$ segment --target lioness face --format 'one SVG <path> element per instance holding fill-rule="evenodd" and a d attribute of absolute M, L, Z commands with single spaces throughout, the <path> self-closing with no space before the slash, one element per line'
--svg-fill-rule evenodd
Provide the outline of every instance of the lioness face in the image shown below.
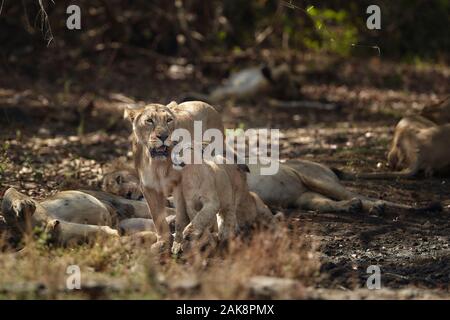
<path fill-rule="evenodd" d="M 165 160 L 170 157 L 170 154 L 173 148 L 173 144 L 171 139 L 171 135 L 175 127 L 175 117 L 172 111 L 167 106 L 153 104 L 147 106 L 135 115 L 133 122 L 133 131 L 138 142 L 148 151 L 151 158 L 155 160 Z"/>
<path fill-rule="evenodd" d="M 143 198 L 143 196 L 139 186 L 139 182 L 138 178 L 131 173 L 126 170 L 119 170 L 121 171 L 112 172 L 104 175 L 102 186 L 103 191 L 118 195 L 128 199 L 139 200 Z"/>

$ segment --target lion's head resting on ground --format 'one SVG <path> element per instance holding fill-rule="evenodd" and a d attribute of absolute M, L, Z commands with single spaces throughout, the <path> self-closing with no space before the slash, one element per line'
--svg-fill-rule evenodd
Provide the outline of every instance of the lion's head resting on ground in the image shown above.
<path fill-rule="evenodd" d="M 173 143 L 171 139 L 171 135 L 176 127 L 176 117 L 174 113 L 170 108 L 176 102 L 173 102 L 166 106 L 159 104 L 149 104 L 142 108 L 127 108 L 125 111 L 125 118 L 128 118 L 132 122 L 134 139 L 136 143 L 140 145 L 145 150 L 147 150 L 150 157 L 155 160 L 167 160 L 170 156 L 173 147 Z"/>
<path fill-rule="evenodd" d="M 139 184 L 139 180 L 136 173 L 129 170 L 124 169 L 105 174 L 103 178 L 102 185 L 102 190 L 106 192 L 114 194 L 128 199 L 135 200 L 139 200 L 143 198 L 140 188 Z"/>
<path fill-rule="evenodd" d="M 123 156 L 112 161 L 105 165 L 103 178 L 101 183 L 101 187 L 103 191 L 117 195 L 132 200 L 139 200 L 143 198 L 137 173 L 134 167 L 130 165 L 128 160 Z"/>

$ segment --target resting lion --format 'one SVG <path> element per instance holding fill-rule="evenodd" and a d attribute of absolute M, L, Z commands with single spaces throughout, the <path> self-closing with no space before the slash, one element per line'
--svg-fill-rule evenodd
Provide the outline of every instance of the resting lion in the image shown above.
<path fill-rule="evenodd" d="M 361 173 L 354 174 L 337 171 L 343 179 L 353 179 L 357 178 L 370 179 L 411 178 L 415 177 L 419 172 L 423 172 L 427 177 L 431 176 L 436 173 L 448 173 L 450 168 L 450 150 L 449 146 L 450 134 L 450 123 L 438 125 L 430 120 L 418 115 L 403 118 L 400 120 L 395 129 L 393 141 L 388 156 L 389 167 L 395 170 L 401 170 L 392 172 L 383 172 Z"/>
<path fill-rule="evenodd" d="M 119 195 L 125 198 L 134 200 L 138 200 L 142 199 L 142 193 L 139 187 L 139 180 L 135 171 L 128 168 L 123 168 L 120 170 L 106 173 L 103 178 L 102 185 L 102 190 L 114 194 Z"/>
<path fill-rule="evenodd" d="M 247 178 L 249 189 L 257 194 L 266 204 L 270 205 L 286 207 L 299 207 L 303 209 L 321 212 L 327 212 L 350 213 L 364 211 L 376 214 L 380 214 L 387 210 L 395 211 L 402 210 L 421 212 L 427 210 L 439 209 L 441 207 L 433 205 L 423 208 L 416 208 L 406 205 L 382 200 L 372 199 L 362 195 L 349 191 L 341 184 L 337 175 L 329 168 L 321 164 L 304 160 L 290 160 L 285 163 L 280 163 L 278 174 L 272 175 L 260 175 L 261 164 L 249 164 L 250 173 L 248 173 Z"/>
<path fill-rule="evenodd" d="M 50 232 L 55 237 L 51 240 L 59 244 L 70 244 L 74 242 L 83 242 L 91 240 L 96 237 L 104 236 L 109 237 L 118 237 L 119 233 L 108 226 L 112 224 L 112 218 L 111 213 L 105 205 L 95 198 L 87 194 L 77 191 L 69 191 L 60 193 L 60 197 L 59 195 L 39 203 L 25 195 L 20 193 L 13 188 L 9 188 L 5 193 L 2 203 L 2 211 L 7 224 L 18 234 L 31 234 L 36 227 L 40 227 Z"/>
<path fill-rule="evenodd" d="M 4 216 L 6 226 L 10 227 L 16 235 L 30 234 L 36 227 L 40 227 L 50 233 L 52 241 L 60 245 L 64 245 L 87 242 L 99 236 L 111 236 L 115 237 L 119 235 L 118 230 L 125 235 L 129 235 L 144 231 L 155 231 L 147 206 L 144 202 L 129 200 L 100 191 L 84 190 L 73 190 L 60 192 L 40 202 L 35 201 L 11 187 L 10 188 L 5 192 L 1 208 Z"/>

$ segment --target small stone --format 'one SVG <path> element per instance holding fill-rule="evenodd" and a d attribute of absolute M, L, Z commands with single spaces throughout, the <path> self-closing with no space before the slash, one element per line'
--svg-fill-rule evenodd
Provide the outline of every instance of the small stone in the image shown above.
<path fill-rule="evenodd" d="M 247 287 L 252 295 L 259 299 L 279 299 L 298 298 L 303 294 L 302 285 L 296 280 L 287 278 L 283 278 L 263 276 L 255 276 L 250 278 L 247 284 Z"/>
<path fill-rule="evenodd" d="M 169 288 L 174 291 L 176 291 L 180 293 L 192 293 L 200 289 L 201 284 L 200 283 L 198 279 L 194 277 L 185 277 L 174 281 L 169 284 Z"/>

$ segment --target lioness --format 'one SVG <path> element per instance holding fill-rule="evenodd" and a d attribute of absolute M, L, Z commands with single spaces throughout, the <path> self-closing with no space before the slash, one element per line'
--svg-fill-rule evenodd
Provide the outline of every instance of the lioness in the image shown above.
<path fill-rule="evenodd" d="M 130 200 L 104 192 L 89 190 L 73 190 L 59 192 L 53 196 L 42 201 L 37 202 L 25 195 L 18 192 L 14 188 L 10 188 L 5 193 L 1 208 L 5 217 L 5 225 L 13 228 L 17 235 L 29 232 L 36 226 L 42 227 L 52 235 L 57 243 L 64 244 L 71 242 L 84 242 L 104 233 L 116 235 L 117 232 L 109 227 L 117 228 L 121 234 L 129 235 L 143 231 L 154 231 L 154 226 L 146 202 Z M 172 216 L 168 215 L 167 221 L 171 226 L 171 230 L 174 229 Z M 173 209 L 169 208 L 167 213 L 173 213 Z"/>
<path fill-rule="evenodd" d="M 273 175 L 260 175 L 261 164 L 248 164 L 250 171 L 247 178 L 249 189 L 257 194 L 266 204 L 287 207 L 298 207 L 308 210 L 314 210 L 320 212 L 334 212 L 349 213 L 358 212 L 362 210 L 370 213 L 379 214 L 383 213 L 385 209 L 390 210 L 422 211 L 439 209 L 438 204 L 423 208 L 415 208 L 407 205 L 381 200 L 372 199 L 362 195 L 349 191 L 341 184 L 337 175 L 329 168 L 321 164 L 304 160 L 290 160 L 285 163 L 281 163 L 277 174 Z"/>
<path fill-rule="evenodd" d="M 383 172 L 361 173 L 352 174 L 337 171 L 343 179 L 353 179 L 357 178 L 370 179 L 411 178 L 415 177 L 418 173 L 423 171 L 426 177 L 432 176 L 435 173 L 447 173 L 450 168 L 450 150 L 449 146 L 450 134 L 450 124 L 438 125 L 431 121 L 421 116 L 416 115 L 403 118 L 400 120 L 395 129 L 393 141 L 388 156 L 388 162 L 390 167 L 394 170 L 402 170 L 394 172 Z"/>
<path fill-rule="evenodd" d="M 133 129 L 133 149 L 135 168 L 138 174 L 142 191 L 154 221 L 158 236 L 158 242 L 153 246 L 161 249 L 172 244 L 172 235 L 169 231 L 169 227 L 165 219 L 166 213 L 166 198 L 173 193 L 176 209 L 176 234 L 180 239 L 184 228 L 179 223 L 188 219 L 182 209 L 185 198 L 179 186 L 181 179 L 181 173 L 173 168 L 170 156 L 174 145 L 170 137 L 174 130 L 180 128 L 188 130 L 194 138 L 194 121 L 202 121 L 202 135 L 205 130 L 214 128 L 219 130 L 223 133 L 223 124 L 220 116 L 212 106 L 200 101 L 181 103 L 172 102 L 168 105 L 156 104 L 150 104 L 144 107 L 135 109 L 128 108 L 125 113 L 125 117 L 131 121 Z"/>
<path fill-rule="evenodd" d="M 48 231 L 53 230 L 54 239 L 51 239 L 59 244 L 68 244 L 74 242 L 85 242 L 99 236 L 115 237 L 119 236 L 118 232 L 109 227 L 112 223 L 112 218 L 107 206 L 88 194 L 77 191 L 71 191 L 63 192 L 59 195 L 39 203 L 25 195 L 20 193 L 13 188 L 9 188 L 5 193 L 2 203 L 2 211 L 7 224 L 18 234 L 30 234 L 36 227 L 40 227 Z"/>

